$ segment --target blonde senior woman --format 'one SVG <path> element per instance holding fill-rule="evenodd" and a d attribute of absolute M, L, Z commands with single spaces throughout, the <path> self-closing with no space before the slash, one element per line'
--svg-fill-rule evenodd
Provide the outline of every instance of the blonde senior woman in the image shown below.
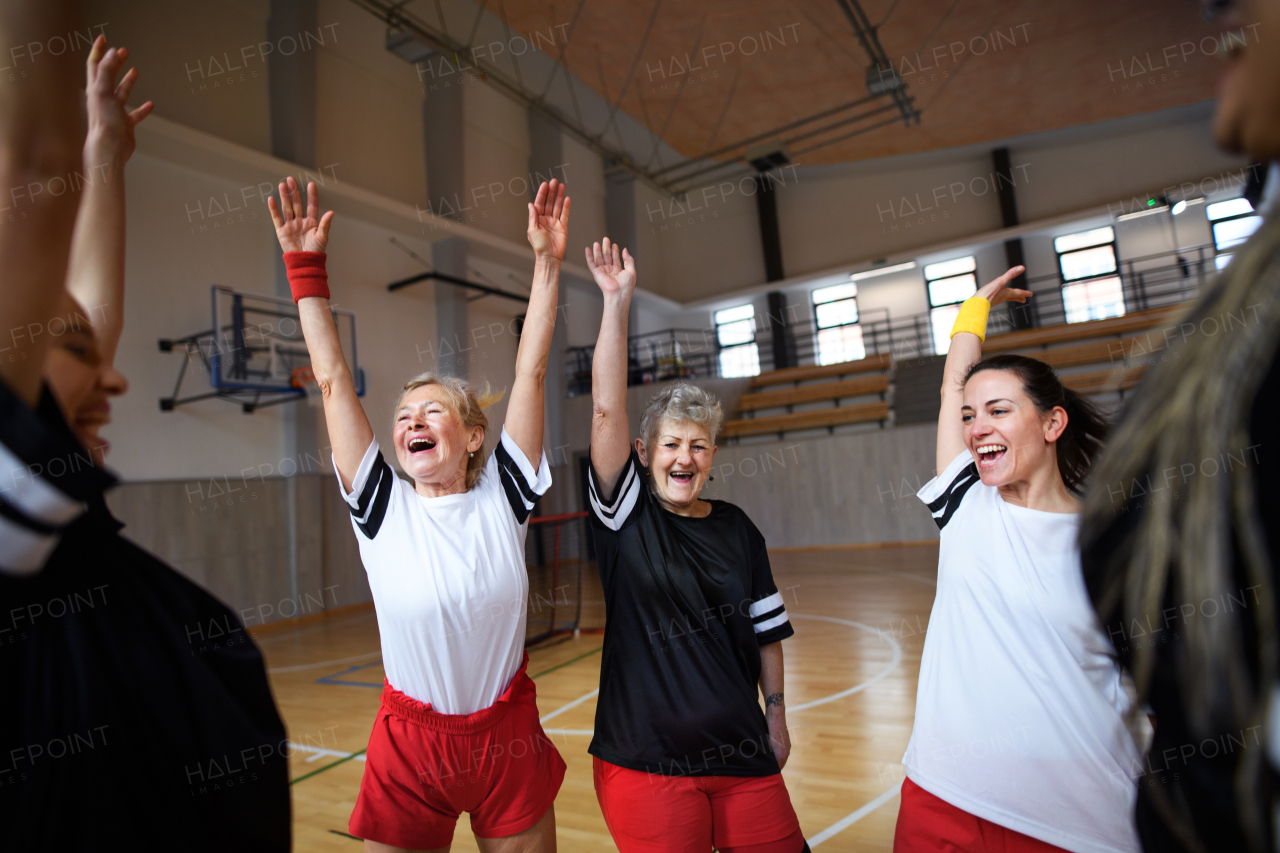
<path fill-rule="evenodd" d="M 424 373 L 406 383 L 394 407 L 393 450 L 408 480 L 399 478 L 386 462 L 356 392 L 329 306 L 325 252 L 333 211 L 319 215 L 315 184 L 309 185 L 306 207 L 291 177 L 269 203 L 316 379 L 320 386 L 336 472 L 353 519 L 378 618 L 386 683 L 369 745 L 365 773 L 349 827 L 369 851 L 449 849 L 458 815 L 466 811 L 481 852 L 555 851 L 554 801 L 566 764 L 542 731 L 523 647 L 528 583 L 523 547 L 529 513 L 552 482 L 542 448 L 546 370 L 555 317 L 559 270 L 565 247 L 570 201 L 557 181 L 542 184 L 528 212 L 528 238 L 535 251 L 535 270 L 505 426 L 487 462 L 482 451 L 488 425 L 480 392 L 459 378 Z"/>

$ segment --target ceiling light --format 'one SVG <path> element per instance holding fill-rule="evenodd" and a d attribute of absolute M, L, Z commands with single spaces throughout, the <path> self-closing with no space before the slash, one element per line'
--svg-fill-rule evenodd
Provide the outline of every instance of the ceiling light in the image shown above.
<path fill-rule="evenodd" d="M 435 52 L 432 47 L 419 40 L 412 32 L 405 30 L 394 30 L 388 29 L 386 36 L 386 49 L 394 53 L 406 61 L 414 64 L 429 59 Z"/>
<path fill-rule="evenodd" d="M 1152 207 L 1134 212 L 1118 216 L 1116 221 L 1124 221 L 1147 216 L 1164 212 L 1170 208 L 1166 205 L 1161 205 L 1156 207 Z"/>
<path fill-rule="evenodd" d="M 901 89 L 903 83 L 896 69 L 891 65 L 886 67 L 873 64 L 868 69 L 866 75 L 866 86 L 871 95 L 878 96 Z"/>
<path fill-rule="evenodd" d="M 912 261 L 901 264 L 859 272 L 850 274 L 850 281 L 857 281 L 886 274 L 912 269 L 916 267 L 916 263 Z"/>

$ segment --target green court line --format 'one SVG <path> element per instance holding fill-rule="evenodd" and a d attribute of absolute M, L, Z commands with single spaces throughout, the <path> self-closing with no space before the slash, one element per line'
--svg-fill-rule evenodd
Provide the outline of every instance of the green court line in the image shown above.
<path fill-rule="evenodd" d="M 290 786 L 351 760 L 367 751 L 367 749 L 363 749 L 350 755 L 290 781 Z M 531 679 L 536 679 L 589 657 L 602 651 L 602 646 L 530 676 Z M 329 831 L 336 832 L 334 829 Z"/>
<path fill-rule="evenodd" d="M 327 832 L 335 834 L 355 840 L 363 841 L 365 840 L 350 834 L 340 831 L 331 829 Z"/>
<path fill-rule="evenodd" d="M 540 677 L 567 666 L 602 651 L 602 646 L 593 650 L 561 663 L 534 675 L 529 677 L 535 680 Z"/>
<path fill-rule="evenodd" d="M 330 769 L 353 759 L 367 751 L 366 748 L 338 760 L 330 764 L 291 780 L 289 784 L 292 785 Z"/>

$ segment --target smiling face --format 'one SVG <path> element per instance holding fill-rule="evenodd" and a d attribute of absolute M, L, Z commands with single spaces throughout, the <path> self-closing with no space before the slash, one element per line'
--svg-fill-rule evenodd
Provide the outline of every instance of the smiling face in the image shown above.
<path fill-rule="evenodd" d="M 1272 0 L 1240 0 L 1220 17 L 1222 30 L 1235 32 L 1226 41 L 1230 47 L 1224 68 L 1217 81 L 1218 102 L 1214 122 L 1215 139 L 1219 145 L 1231 151 L 1245 152 L 1262 162 L 1280 158 L 1280 51 L 1264 41 L 1280 27 L 1280 4 Z"/>
<path fill-rule="evenodd" d="M 636 439 L 636 449 L 642 463 L 649 467 L 652 487 L 662 504 L 673 512 L 682 513 L 693 507 L 711 471 L 712 462 L 717 449 L 707 428 L 691 420 L 676 421 L 664 417 L 659 424 L 652 444 L 646 447 L 641 439 Z"/>
<path fill-rule="evenodd" d="M 1017 373 L 1006 370 L 984 370 L 971 375 L 964 388 L 962 413 L 964 441 L 975 458 L 982 483 L 997 487 L 1035 480 L 1049 469 L 1057 471 L 1056 442 L 1067 425 L 1066 411 L 1059 406 L 1046 414 L 1038 411 Z"/>
<path fill-rule="evenodd" d="M 466 474 L 469 454 L 480 451 L 484 438 L 484 428 L 479 426 L 468 428 L 454 410 L 449 396 L 440 385 L 428 384 L 407 391 L 396 414 L 393 437 L 397 458 L 402 468 L 414 481 L 415 485 L 430 492 L 460 492 L 466 490 Z"/>
<path fill-rule="evenodd" d="M 51 390 L 70 426 L 95 463 L 101 466 L 111 443 L 99 435 L 100 428 L 110 422 L 110 398 L 124 393 L 128 386 L 127 379 L 103 358 L 91 325 L 85 319 L 86 313 L 70 295 L 64 295 L 60 318 L 66 318 L 66 332 L 56 336 L 46 355 L 45 374 Z"/>

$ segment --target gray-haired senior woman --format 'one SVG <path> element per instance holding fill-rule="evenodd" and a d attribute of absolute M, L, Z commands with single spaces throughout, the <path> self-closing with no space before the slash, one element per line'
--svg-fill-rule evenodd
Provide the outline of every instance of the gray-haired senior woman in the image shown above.
<path fill-rule="evenodd" d="M 595 789 L 606 821 L 620 853 L 706 853 L 712 846 L 725 853 L 794 853 L 808 849 L 780 773 L 790 751 L 783 699 L 783 640 L 794 633 L 772 576 L 763 536 L 738 506 L 698 497 L 710 474 L 723 412 L 713 396 L 687 382 L 668 385 L 652 397 L 642 417 L 642 438 L 631 443 L 626 406 L 628 309 L 636 279 L 633 259 L 606 240 L 587 249 L 587 262 L 604 296 L 604 313 L 593 362 L 590 506 L 607 621 L 593 743 Z M 760 709 L 758 689 L 764 694 L 766 711 Z"/>

